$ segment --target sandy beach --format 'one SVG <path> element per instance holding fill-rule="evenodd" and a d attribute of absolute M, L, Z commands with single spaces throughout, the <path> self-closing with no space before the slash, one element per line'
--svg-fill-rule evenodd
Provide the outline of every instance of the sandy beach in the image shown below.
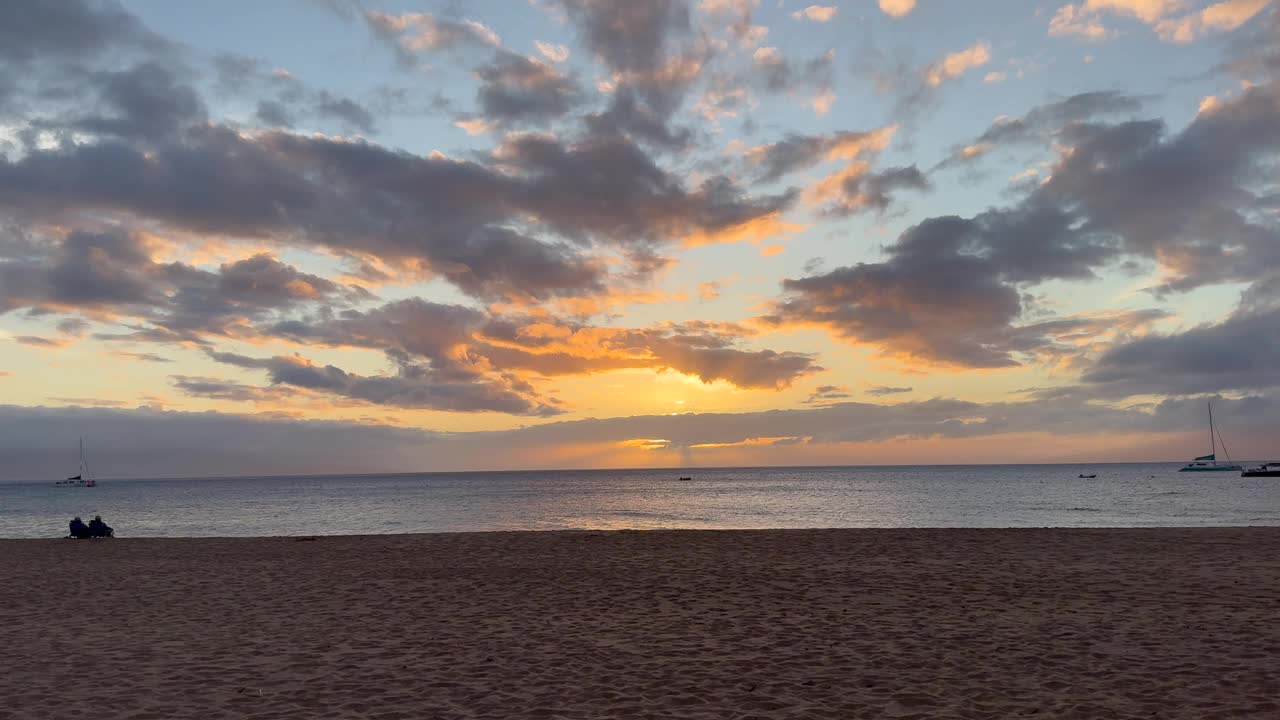
<path fill-rule="evenodd" d="M 96 709 L 107 718 L 1008 718 L 1280 718 L 1280 529 L 1155 529 L 1151 530 L 927 530 L 564 532 L 248 539 L 156 539 L 0 541 L 0 718 L 74 718 Z"/>

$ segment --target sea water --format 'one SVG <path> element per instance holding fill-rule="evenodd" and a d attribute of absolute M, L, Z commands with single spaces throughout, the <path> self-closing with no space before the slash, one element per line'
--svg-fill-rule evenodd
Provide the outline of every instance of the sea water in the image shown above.
<path fill-rule="evenodd" d="M 48 538 L 66 535 L 70 517 L 101 514 L 121 537 L 249 536 L 573 529 L 955 527 L 1111 527 L 1280 525 L 1280 479 L 1240 477 L 1238 473 L 1178 473 L 1179 464 L 1115 464 L 1086 466 L 1062 465 L 770 468 L 555 471 L 201 479 L 100 480 L 96 488 L 58 487 L 52 481 L 0 483 L 0 538 Z"/>

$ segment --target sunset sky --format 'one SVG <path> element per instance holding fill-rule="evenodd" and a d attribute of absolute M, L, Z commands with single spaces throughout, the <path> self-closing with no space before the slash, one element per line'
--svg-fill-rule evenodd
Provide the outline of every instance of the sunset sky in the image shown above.
<path fill-rule="evenodd" d="M 15 0 L 0 8 L 0 478 L 44 478 L 75 464 L 75 439 L 86 435 L 100 474 L 118 476 L 637 466 L 1185 460 L 1208 452 L 1206 398 L 1234 457 L 1265 460 L 1280 455 L 1280 16 L 1275 0 L 1083 0 L 1076 2 L 901 0 L 596 0 L 111 2 Z"/>

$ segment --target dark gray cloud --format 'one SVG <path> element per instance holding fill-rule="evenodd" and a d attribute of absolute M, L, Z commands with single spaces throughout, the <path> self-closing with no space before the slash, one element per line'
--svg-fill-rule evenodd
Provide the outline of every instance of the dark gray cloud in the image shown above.
<path fill-rule="evenodd" d="M 59 331 L 65 335 L 76 337 L 83 336 L 92 325 L 82 318 L 69 318 L 58 322 L 56 326 Z"/>
<path fill-rule="evenodd" d="M 932 189 L 932 185 L 926 176 L 915 165 L 903 167 L 893 167 L 877 171 L 857 172 L 844 176 L 838 176 L 838 183 L 829 192 L 830 196 L 824 199 L 823 211 L 831 215 L 846 216 L 871 210 L 882 213 L 888 210 L 893 201 L 893 195 L 896 191 L 905 190 L 926 191 Z"/>
<path fill-rule="evenodd" d="M 621 3 L 604 0 L 556 0 L 578 32 L 584 46 L 612 72 L 611 82 L 616 86 L 613 102 L 595 124 L 630 132 L 639 140 L 669 147 L 683 131 L 664 127 L 682 104 L 689 89 L 698 78 L 710 56 L 710 50 L 692 31 L 688 0 L 637 0 Z"/>
<path fill-rule="evenodd" d="M 1035 191 L 1032 199 L 1069 209 L 1075 214 L 1080 232 L 1117 238 L 1127 253 L 1159 261 L 1172 277 L 1156 290 L 1163 292 L 1185 291 L 1205 284 L 1251 280 L 1280 263 L 1280 226 L 1275 217 L 1257 211 L 1258 191 L 1280 152 L 1280 83 L 1246 89 L 1239 96 L 1201 113 L 1184 131 L 1168 137 L 1162 122 L 1134 121 L 1113 125 L 1075 124 L 1063 131 L 1062 138 L 1073 150 L 1055 169 L 1052 177 Z"/>
<path fill-rule="evenodd" d="M 615 72 L 649 74 L 659 71 L 667 62 L 683 37 L 691 31 L 690 14 L 687 0 L 637 0 L 621 3 L 610 0 L 558 0 L 576 27 L 586 47 Z"/>
<path fill-rule="evenodd" d="M 223 53 L 215 57 L 212 62 L 217 92 L 228 96 L 255 100 L 257 108 L 254 117 L 257 122 L 269 127 L 291 128 L 300 122 L 333 122 L 345 130 L 371 135 L 378 133 L 378 122 L 368 104 L 310 85 L 291 73 L 281 68 L 270 68 L 265 60 L 236 54 Z"/>
<path fill-rule="evenodd" d="M 261 319 L 310 303 L 341 304 L 373 297 L 366 292 L 299 271 L 265 254 L 223 265 L 216 271 L 205 271 L 180 263 L 153 263 L 150 250 L 137 235 L 114 229 L 96 233 L 76 231 L 61 239 L 49 238 L 41 248 L 44 254 L 0 255 L 0 313 L 25 308 L 47 311 L 79 310 L 145 318 L 167 340 L 190 337 L 194 334 L 235 334 L 243 323 Z"/>
<path fill-rule="evenodd" d="M 1036 107 L 1020 118 L 997 120 L 975 140 L 975 144 L 1004 144 L 1012 142 L 1041 141 L 1048 135 L 1057 132 L 1067 125 L 1093 119 L 1100 116 L 1137 113 L 1148 99 L 1115 91 L 1095 91 L 1078 94 Z"/>
<path fill-rule="evenodd" d="M 996 120 L 980 135 L 972 141 L 954 148 L 950 157 L 940 163 L 938 167 L 971 163 L 997 149 L 1022 144 L 1044 144 L 1049 142 L 1068 125 L 1079 123 L 1110 115 L 1131 115 L 1141 110 L 1150 98 L 1113 91 L 1094 91 L 1074 95 L 1035 107 L 1020 117 L 1003 117 Z"/>
<path fill-rule="evenodd" d="M 7 64 L 21 65 L 45 63 L 55 59 L 86 59 L 112 48 L 139 46 L 159 49 L 168 46 L 165 41 L 150 31 L 115 2 L 87 0 L 7 0 L 0 8 L 0 59 Z"/>
<path fill-rule="evenodd" d="M 75 127 L 81 131 L 125 137 L 153 139 L 173 134 L 190 125 L 207 119 L 203 102 L 183 78 L 176 76 L 172 70 L 155 62 L 144 62 L 122 71 L 93 73 L 88 82 L 99 90 L 101 101 L 100 113 L 75 120 Z"/>
<path fill-rule="evenodd" d="M 615 136 L 568 146 L 547 137 L 518 136 L 496 149 L 494 159 L 505 172 L 478 163 L 398 153 L 365 143 L 267 132 L 251 139 L 217 126 L 189 130 L 180 141 L 165 141 L 145 149 L 115 140 L 32 153 L 0 164 L 0 210 L 49 220 L 94 210 L 111 210 L 197 232 L 221 233 L 324 246 L 343 252 L 374 255 L 393 262 L 420 262 L 480 297 L 510 296 L 542 298 L 598 292 L 603 283 L 602 269 L 572 244 L 537 240 L 505 225 L 532 225 L 580 243 L 642 246 L 674 242 L 691 235 L 710 237 L 789 207 L 793 194 L 751 197 L 723 176 L 711 177 L 691 191 L 631 142 Z"/>
<path fill-rule="evenodd" d="M 873 386 L 872 386 L 866 390 L 867 394 L 877 397 L 899 394 L 909 393 L 913 391 L 912 387 Z"/>
<path fill-rule="evenodd" d="M 1091 278 L 1091 268 L 1114 253 L 1107 245 L 1081 242 L 1067 234 L 1069 220 L 1054 211 L 992 212 L 970 219 L 954 217 L 932 218 L 908 229 L 888 249 L 886 262 L 843 267 L 820 275 L 783 281 L 787 296 L 762 320 L 773 325 L 814 324 L 829 328 L 840 337 L 875 345 L 916 360 L 968 367 L 1005 367 L 1019 364 L 1014 354 L 1054 345 L 1053 337 L 1093 323 L 1073 319 L 1066 326 L 1016 325 L 1026 306 L 1017 285 L 1057 277 Z"/>
<path fill-rule="evenodd" d="M 240 402 L 253 402 L 279 400 L 283 395 L 278 389 L 257 387 L 216 378 L 173 375 L 171 379 L 174 388 L 185 396 Z"/>
<path fill-rule="evenodd" d="M 816 388 L 807 399 L 802 402 L 805 404 L 815 404 L 819 403 L 826 404 L 839 400 L 844 400 L 852 397 L 847 387 L 843 386 L 828 385 L 824 385 Z"/>
<path fill-rule="evenodd" d="M 409 357 L 409 364 L 428 360 L 435 373 L 462 379 L 476 377 L 475 367 L 484 362 L 499 372 L 529 371 L 548 376 L 578 375 L 628 368 L 669 369 L 695 376 L 708 383 L 721 380 L 743 388 L 781 389 L 800 378 L 822 370 L 810 354 L 743 349 L 735 346 L 748 331 L 735 325 L 691 323 L 642 328 L 610 328 L 535 317 L 489 315 L 467 308 L 417 300 L 397 301 L 365 312 L 347 311 L 334 316 L 280 323 L 263 332 L 299 343 L 340 347 L 359 347 L 389 351 L 393 357 Z M 542 329 L 537 334 L 524 331 L 530 325 Z"/>
<path fill-rule="evenodd" d="M 1234 34 L 1228 52 L 1228 60 L 1218 69 L 1228 71 L 1246 80 L 1253 82 L 1269 82 L 1280 78 L 1280 13 L 1273 9 L 1265 12 L 1260 19 L 1246 25 Z"/>
<path fill-rule="evenodd" d="M 476 73 L 481 82 L 477 95 L 479 111 L 483 120 L 501 125 L 543 124 L 566 115 L 579 103 L 580 90 L 574 79 L 561 73 L 557 67 L 539 60 L 506 51 L 499 51 L 491 62 L 478 68 Z"/>
<path fill-rule="evenodd" d="M 1280 385 L 1280 277 L 1274 274 L 1244 292 L 1240 306 L 1221 322 L 1203 324 L 1174 334 L 1142 336 L 1113 346 L 1103 353 L 1082 376 L 1083 381 L 1100 393 L 1115 397 L 1145 394 L 1185 396 L 1209 393 L 1266 390 Z"/>
<path fill-rule="evenodd" d="M 624 135 L 634 140 L 662 150 L 675 151 L 689 148 L 694 141 L 694 133 L 689 128 L 675 128 L 646 104 L 638 100 L 635 90 L 631 86 L 624 84 L 615 89 L 607 107 L 598 113 L 587 114 L 584 119 L 588 134 L 596 136 Z"/>
<path fill-rule="evenodd" d="M 377 405 L 456 412 L 490 412 L 547 417 L 562 413 L 555 398 L 539 399 L 532 385 L 509 374 L 483 374 L 456 364 L 440 369 L 431 364 L 415 363 L 403 355 L 388 354 L 398 361 L 395 374 L 366 376 L 347 372 L 333 365 L 316 365 L 298 356 L 279 356 L 268 358 L 256 358 L 211 350 L 208 355 L 215 360 L 240 367 L 265 370 L 273 386 L 288 386 Z"/>
<path fill-rule="evenodd" d="M 792 92 L 803 90 L 818 93 L 830 90 L 833 86 L 835 53 L 831 49 L 818 56 L 799 63 L 794 63 L 776 48 L 760 48 L 753 56 L 755 71 L 751 78 L 767 92 L 775 93 Z"/>
<path fill-rule="evenodd" d="M 282 419 L 278 417 L 209 413 L 171 412 L 148 409 L 121 410 L 53 407 L 22 407 L 7 405 L 0 408 L 0 479 L 29 480 L 49 477 L 49 469 L 73 461 L 78 436 L 88 437 L 95 469 L 101 477 L 171 477 L 353 472 L 421 470 L 442 435 L 425 431 L 394 427 L 364 423 Z"/>
<path fill-rule="evenodd" d="M 315 112 L 320 116 L 335 119 L 345 126 L 353 128 L 367 134 L 373 134 L 376 130 L 375 119 L 369 110 L 349 98 L 336 96 L 327 91 L 322 90 L 316 95 Z"/>
<path fill-rule="evenodd" d="M 892 129 L 883 128 L 870 131 L 839 131 L 829 135 L 805 135 L 790 133 L 781 140 L 752 150 L 749 156 L 751 163 L 759 168 L 757 182 L 764 183 L 776 181 L 788 174 L 807 169 L 834 157 L 849 159 L 857 157 L 871 157 L 883 150 L 892 134 Z"/>
<path fill-rule="evenodd" d="M 1139 408 L 1116 408 L 1069 397 L 1053 403 L 1039 401 L 979 403 L 938 398 L 897 404 L 837 403 L 803 409 L 745 413 L 702 413 L 556 422 L 508 431 L 443 434 L 370 423 L 310 421 L 226 414 L 107 409 L 0 406 L 0 479 L 33 479 L 72 455 L 79 436 L 91 437 L 98 474 L 109 477 L 420 471 L 465 468 L 523 469 L 564 462 L 560 456 L 546 457 L 545 448 L 568 445 L 617 447 L 623 442 L 640 438 L 663 438 L 667 449 L 715 459 L 715 450 L 695 450 L 695 446 L 735 444 L 758 438 L 776 438 L 784 432 L 798 448 L 794 458 L 810 457 L 821 444 L 935 438 L 963 439 L 1022 433 L 1048 433 L 1065 437 L 1149 435 L 1149 445 L 1171 459 L 1185 456 L 1185 433 L 1203 432 L 1203 398 L 1177 399 Z M 1274 420 L 1280 410 L 1280 400 L 1267 394 L 1238 398 L 1214 398 L 1215 419 L 1230 429 L 1233 451 L 1264 456 L 1275 444 Z"/>
<path fill-rule="evenodd" d="M 1070 331 L 1052 323 L 1019 324 L 1026 310 L 1025 289 L 1053 279 L 1089 279 L 1110 263 L 1136 258 L 1159 262 L 1170 278 L 1157 292 L 1180 291 L 1211 283 L 1258 281 L 1280 264 L 1280 225 L 1274 215 L 1258 211 L 1266 176 L 1280 152 L 1280 85 L 1257 85 L 1204 110 L 1185 130 L 1170 136 L 1161 122 L 1069 123 L 1054 138 L 1072 150 L 1064 154 L 1048 180 L 1029 191 L 1019 203 L 969 218 L 931 218 L 909 229 L 886 249 L 887 259 L 783 283 L 787 296 L 765 320 L 777 324 L 819 324 L 841 336 L 921 360 L 973 367 L 997 367 L 1017 364 L 1019 355 L 1058 354 L 1051 336 Z M 1130 107 L 1130 100 L 1106 95 L 1041 114 L 1055 118 L 1105 107 Z M 1129 314 L 1126 323 L 1148 323 L 1154 315 Z"/>

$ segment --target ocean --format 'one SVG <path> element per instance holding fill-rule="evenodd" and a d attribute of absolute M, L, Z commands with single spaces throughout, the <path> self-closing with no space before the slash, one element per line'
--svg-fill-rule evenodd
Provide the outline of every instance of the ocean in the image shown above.
<path fill-rule="evenodd" d="M 197 479 L 100 480 L 96 488 L 57 487 L 52 481 L 0 483 L 0 538 L 52 538 L 66 535 L 69 518 L 102 515 L 121 537 L 274 536 L 571 529 L 716 529 L 908 527 L 1115 527 L 1280 525 L 1280 479 L 1242 478 L 1238 473 L 1178 473 L 1179 463 L 1153 464 L 937 466 L 595 470 Z M 1081 474 L 1098 474 L 1096 479 L 1078 479 Z"/>

